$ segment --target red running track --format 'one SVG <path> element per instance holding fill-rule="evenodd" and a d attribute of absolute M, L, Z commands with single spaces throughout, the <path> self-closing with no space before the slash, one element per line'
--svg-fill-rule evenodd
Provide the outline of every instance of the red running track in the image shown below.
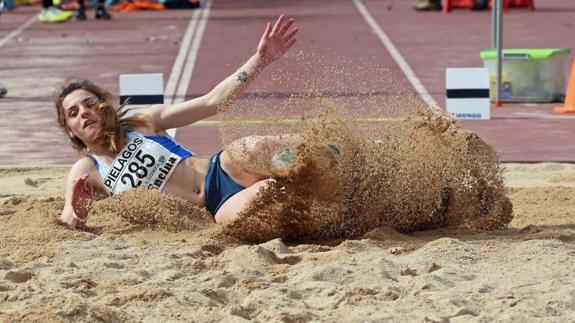
<path fill-rule="evenodd" d="M 118 74 L 163 72 L 167 82 L 193 11 L 177 11 L 116 13 L 112 21 L 69 22 L 56 25 L 46 25 L 35 22 L 0 47 L 0 83 L 9 89 L 9 97 L 0 100 L 0 133 L 4 139 L 0 149 L 0 165 L 71 164 L 77 157 L 54 124 L 55 115 L 50 100 L 51 92 L 59 81 L 69 76 L 89 78 L 118 93 Z M 351 0 L 310 1 L 214 0 L 185 97 L 190 98 L 204 93 L 230 73 L 252 54 L 265 24 L 281 13 L 295 17 L 301 29 L 297 49 L 321 58 L 325 66 L 343 64 L 361 67 L 378 66 L 387 68 L 390 77 L 404 90 L 413 91 L 399 67 L 371 30 Z M 414 1 L 395 1 L 392 9 L 388 10 L 389 1 L 364 0 L 366 7 L 435 100 L 443 107 L 444 101 L 445 68 L 482 66 L 478 51 L 491 45 L 491 13 L 456 10 L 449 14 L 414 12 L 411 8 Z M 510 104 L 492 110 L 493 119 L 488 121 L 465 121 L 464 125 L 495 146 L 502 161 L 529 162 L 552 161 L 575 161 L 573 117 L 553 114 L 553 104 Z M 536 1 L 537 11 L 514 9 L 504 17 L 504 42 L 507 47 L 573 47 L 571 33 L 575 23 L 575 2 L 568 0 Z M 200 154 L 210 154 L 220 149 L 217 127 L 201 125 L 178 130 L 177 138 Z M 315 75 L 298 66 L 301 61 L 285 59 L 267 69 L 253 87 L 253 91 L 263 88 L 273 93 L 293 92 L 274 82 L 274 70 L 301 70 L 301 79 Z M 0 17 L 0 41 L 15 31 L 36 14 L 39 7 L 21 7 Z M 359 77 L 349 77 L 348 91 L 362 91 L 362 78 L 377 80 L 378 69 L 374 69 L 372 74 L 365 72 Z M 278 99 L 265 99 L 263 105 L 271 109 L 278 104 Z M 322 90 L 331 91 L 329 81 Z M 380 95 L 394 95 L 384 89 Z"/>

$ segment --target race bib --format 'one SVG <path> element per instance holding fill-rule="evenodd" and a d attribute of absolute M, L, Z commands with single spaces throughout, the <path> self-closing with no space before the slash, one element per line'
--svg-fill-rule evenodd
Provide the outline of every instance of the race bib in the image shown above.
<path fill-rule="evenodd" d="M 123 191 L 138 187 L 146 187 L 152 189 L 162 190 L 170 176 L 182 157 L 172 153 L 167 149 L 161 145 L 153 141 L 142 136 L 136 136 L 123 148 L 114 161 L 109 171 L 104 179 L 104 186 L 110 195 L 117 194 Z"/>

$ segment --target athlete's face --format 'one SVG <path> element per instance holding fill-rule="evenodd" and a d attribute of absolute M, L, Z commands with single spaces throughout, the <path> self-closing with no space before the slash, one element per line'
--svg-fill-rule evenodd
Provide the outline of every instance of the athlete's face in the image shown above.
<path fill-rule="evenodd" d="M 71 131 L 70 135 L 77 137 L 85 143 L 95 142 L 101 129 L 100 124 L 100 119 L 96 110 L 98 99 L 96 95 L 88 91 L 82 89 L 78 89 L 66 96 L 62 102 L 62 106 L 65 114 L 67 123 Z"/>

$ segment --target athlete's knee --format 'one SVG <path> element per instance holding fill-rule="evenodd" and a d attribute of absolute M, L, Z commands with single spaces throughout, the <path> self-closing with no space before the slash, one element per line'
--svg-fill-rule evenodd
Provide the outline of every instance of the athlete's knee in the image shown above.
<path fill-rule="evenodd" d="M 265 187 L 271 185 L 271 183 L 276 181 L 275 179 L 271 178 L 267 178 L 262 180 L 261 180 L 254 184 L 258 189 L 262 187 Z"/>
<path fill-rule="evenodd" d="M 233 150 L 238 150 L 242 152 L 249 153 L 256 151 L 261 149 L 262 144 L 265 144 L 265 139 L 264 141 L 265 136 L 258 136 L 255 135 L 251 136 L 247 136 L 236 140 L 231 143 L 228 147 L 228 149 Z"/>

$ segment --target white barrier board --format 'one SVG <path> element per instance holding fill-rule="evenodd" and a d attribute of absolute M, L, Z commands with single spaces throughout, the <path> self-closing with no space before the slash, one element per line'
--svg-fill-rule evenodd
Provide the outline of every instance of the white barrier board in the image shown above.
<path fill-rule="evenodd" d="M 164 103 L 164 94 L 163 73 L 153 73 L 151 74 L 123 74 L 119 76 L 120 92 L 120 102 L 122 103 L 129 98 L 129 105 L 145 105 L 160 104 Z"/>
<path fill-rule="evenodd" d="M 448 114 L 456 119 L 477 119 L 486 120 L 490 119 L 489 76 L 489 70 L 486 68 L 446 68 L 446 109 Z"/>

